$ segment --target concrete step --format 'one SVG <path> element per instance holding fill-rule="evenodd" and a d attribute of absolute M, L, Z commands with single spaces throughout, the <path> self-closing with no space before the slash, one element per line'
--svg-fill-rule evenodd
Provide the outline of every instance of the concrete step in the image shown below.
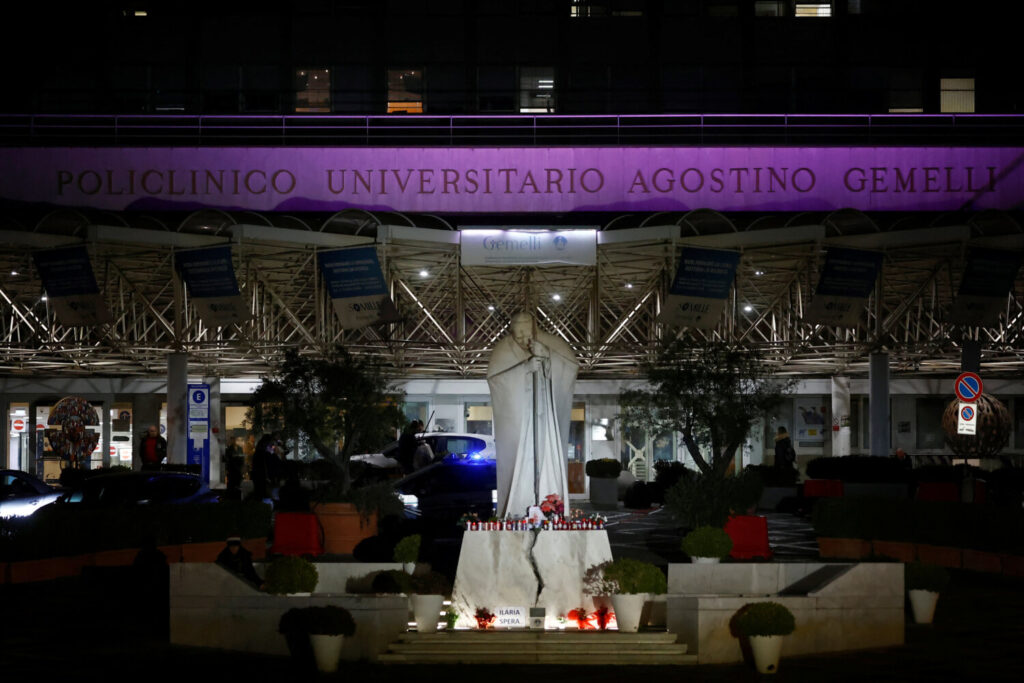
<path fill-rule="evenodd" d="M 687 645 L 675 642 L 675 634 L 659 632 L 623 633 L 612 631 L 576 631 L 554 632 L 522 631 L 456 631 L 431 634 L 406 633 L 390 646 L 388 652 L 380 656 L 380 661 L 398 664 L 434 663 L 493 664 L 662 665 L 696 664 L 696 656 L 687 654 Z"/>

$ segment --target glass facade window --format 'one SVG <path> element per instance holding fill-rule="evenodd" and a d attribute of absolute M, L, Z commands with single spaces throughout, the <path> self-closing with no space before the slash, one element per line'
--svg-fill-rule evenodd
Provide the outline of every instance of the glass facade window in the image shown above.
<path fill-rule="evenodd" d="M 944 433 L 942 426 L 942 417 L 949 400 L 944 398 L 921 398 L 916 400 L 916 448 L 922 450 L 939 450 L 945 448 Z"/>
<path fill-rule="evenodd" d="M 832 12 L 831 3 L 811 3 L 797 2 L 795 8 L 795 16 L 799 18 L 807 17 L 811 18 L 832 17 Z"/>
<path fill-rule="evenodd" d="M 474 434 L 483 434 L 488 435 L 493 434 L 493 410 L 489 403 L 465 403 L 466 425 L 466 432 Z"/>
<path fill-rule="evenodd" d="M 554 69 L 550 67 L 522 67 L 520 71 L 520 81 L 519 85 L 520 97 L 519 113 L 552 113 L 556 112 L 555 81 Z"/>
<path fill-rule="evenodd" d="M 755 16 L 764 17 L 781 17 L 785 16 L 787 3 L 785 0 L 757 0 L 754 4 L 754 10 Z"/>
<path fill-rule="evenodd" d="M 387 102 L 387 113 L 406 113 L 417 114 L 424 113 L 425 107 L 423 95 L 424 91 L 424 74 L 423 69 L 405 68 L 401 69 L 388 69 L 387 76 L 388 97 Z"/>
<path fill-rule="evenodd" d="M 295 93 L 295 112 L 300 113 L 331 112 L 331 99 L 330 70 L 326 68 L 302 68 L 296 70 L 294 83 Z"/>
<path fill-rule="evenodd" d="M 941 78 L 940 83 L 940 113 L 973 113 L 975 109 L 975 78 Z"/>

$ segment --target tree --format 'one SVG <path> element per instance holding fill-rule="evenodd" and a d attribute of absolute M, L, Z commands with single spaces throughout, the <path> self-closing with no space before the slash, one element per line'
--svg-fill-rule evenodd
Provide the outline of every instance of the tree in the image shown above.
<path fill-rule="evenodd" d="M 703 474 L 724 477 L 738 449 L 746 438 L 754 421 L 779 403 L 784 393 L 792 389 L 797 380 L 776 378 L 774 370 L 757 351 L 711 342 L 695 347 L 682 339 L 663 343 L 652 362 L 644 366 L 644 374 L 650 388 L 626 390 L 620 394 L 620 421 L 627 427 L 638 427 L 654 433 L 673 431 L 681 434 L 688 451 Z M 699 449 L 702 443 L 710 445 L 710 457 L 706 458 Z"/>
<path fill-rule="evenodd" d="M 373 449 L 394 438 L 394 431 L 402 426 L 404 419 L 400 406 L 403 394 L 394 389 L 378 363 L 351 354 L 341 346 L 330 358 L 315 358 L 300 356 L 296 350 L 289 350 L 281 363 L 252 395 L 248 415 L 254 430 L 259 433 L 277 431 L 286 437 L 303 437 L 322 457 L 338 465 L 340 493 L 347 493 L 351 484 L 348 466 L 351 455 Z"/>

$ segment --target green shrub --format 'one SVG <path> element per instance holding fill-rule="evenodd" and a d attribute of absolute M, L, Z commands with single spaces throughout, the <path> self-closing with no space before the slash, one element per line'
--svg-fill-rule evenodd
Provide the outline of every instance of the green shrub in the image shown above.
<path fill-rule="evenodd" d="M 283 634 L 336 635 L 351 636 L 355 633 L 356 624 L 348 610 L 339 606 L 328 605 L 299 608 L 293 608 L 284 613 L 280 619 L 278 631 Z"/>
<path fill-rule="evenodd" d="M 418 534 L 403 537 L 396 545 L 393 554 L 393 561 L 403 563 L 413 563 L 418 561 L 421 543 L 421 536 Z"/>
<path fill-rule="evenodd" d="M 612 458 L 605 458 L 588 461 L 586 464 L 585 471 L 587 476 L 595 478 L 606 478 L 610 479 L 617 478 L 622 471 L 622 467 L 620 461 Z"/>
<path fill-rule="evenodd" d="M 265 578 L 267 592 L 275 594 L 304 593 L 310 593 L 314 591 L 318 582 L 318 573 L 314 564 L 304 558 L 292 556 L 283 556 L 275 559 L 268 565 Z"/>
<path fill-rule="evenodd" d="M 702 526 L 723 527 L 731 514 L 743 514 L 757 503 L 764 488 L 757 474 L 745 472 L 737 476 L 724 478 L 713 475 L 702 474 L 693 478 L 682 477 L 665 495 L 665 506 L 682 526 L 692 529 Z"/>
<path fill-rule="evenodd" d="M 934 592 L 940 592 L 946 588 L 950 579 L 949 573 L 942 567 L 918 562 L 913 562 L 905 565 L 905 590 L 924 590 Z"/>
<path fill-rule="evenodd" d="M 615 582 L 619 594 L 638 594 L 642 593 L 663 594 L 667 592 L 667 582 L 665 576 L 659 568 L 653 564 L 629 558 L 619 558 L 608 564 L 604 570 L 604 577 L 606 581 Z"/>
<path fill-rule="evenodd" d="M 732 621 L 733 629 L 738 635 L 755 636 L 790 635 L 795 629 L 795 619 L 790 610 L 783 605 L 775 602 L 766 601 L 746 604 L 737 612 Z"/>
<path fill-rule="evenodd" d="M 702 526 L 692 531 L 685 536 L 680 546 L 684 552 L 691 557 L 699 557 L 722 558 L 728 556 L 733 546 L 732 540 L 723 529 L 709 526 Z"/>
<path fill-rule="evenodd" d="M 452 588 L 451 583 L 446 576 L 435 571 L 431 571 L 415 575 L 411 577 L 411 587 L 408 593 L 423 595 L 441 595 L 447 597 L 451 596 Z"/>
<path fill-rule="evenodd" d="M 773 466 L 765 465 L 749 465 L 744 468 L 744 472 L 749 472 L 757 476 L 764 487 L 775 487 L 794 486 L 797 482 L 799 473 L 796 469 L 790 468 L 785 468 L 781 469 Z"/>

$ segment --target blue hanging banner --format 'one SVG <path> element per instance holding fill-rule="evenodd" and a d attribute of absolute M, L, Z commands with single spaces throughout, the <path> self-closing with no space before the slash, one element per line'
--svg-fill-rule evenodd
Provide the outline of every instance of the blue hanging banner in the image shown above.
<path fill-rule="evenodd" d="M 210 388 L 208 384 L 188 384 L 187 408 L 188 422 L 188 440 L 187 463 L 191 465 L 197 464 L 201 466 L 201 475 L 203 483 L 210 484 Z"/>
<path fill-rule="evenodd" d="M 829 326 L 856 327 L 867 300 L 874 288 L 883 263 L 883 252 L 836 247 L 829 247 L 814 296 L 804 312 L 804 320 Z"/>
<path fill-rule="evenodd" d="M 112 316 L 104 301 L 97 284 L 86 247 L 81 245 L 33 252 L 33 258 L 50 306 L 62 324 L 73 326 L 87 326 L 112 322 Z"/>
<path fill-rule="evenodd" d="M 398 312 L 388 294 L 387 285 L 382 272 L 375 246 L 362 247 L 318 252 L 318 262 L 335 309 L 343 328 L 354 329 L 378 323 L 395 321 L 399 319 Z"/>
<path fill-rule="evenodd" d="M 207 248 L 175 251 L 175 265 L 200 316 L 208 325 L 221 327 L 242 322 L 251 317 L 240 294 L 234 268 L 230 246 L 219 246 Z"/>
<path fill-rule="evenodd" d="M 666 300 L 665 308 L 658 320 L 683 327 L 706 329 L 715 327 L 721 319 L 732 286 L 740 259 L 740 253 L 736 251 L 688 247 L 684 246 L 675 277 Z"/>
<path fill-rule="evenodd" d="M 998 324 L 1000 314 L 1005 312 L 1007 297 L 1013 289 L 1017 274 L 1022 262 L 1022 252 L 973 247 L 968 250 L 966 263 L 958 294 L 951 308 L 950 319 L 953 323 L 972 326 L 992 326 Z"/>

